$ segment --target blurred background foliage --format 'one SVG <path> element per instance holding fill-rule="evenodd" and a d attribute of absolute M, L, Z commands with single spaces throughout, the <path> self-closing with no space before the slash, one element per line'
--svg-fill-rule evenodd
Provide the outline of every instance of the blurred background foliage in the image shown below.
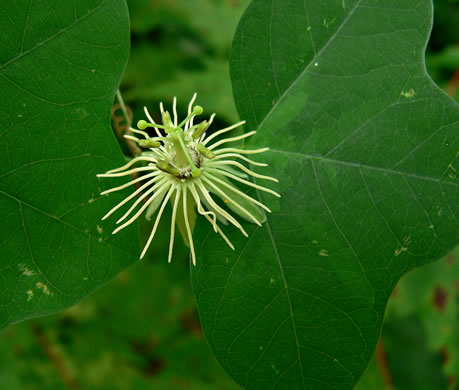
<path fill-rule="evenodd" d="M 0 339 L 0 389 L 10 390 L 99 389 L 201 389 L 239 389 L 214 359 L 201 331 L 189 280 L 188 251 L 178 238 L 176 242 L 174 261 L 170 266 L 166 261 L 169 236 L 168 217 L 163 219 L 147 259 L 125 271 L 114 280 L 78 305 L 56 315 L 17 324 L 5 330 Z M 189 100 L 195 91 L 199 92 L 198 102 L 208 113 L 217 112 L 214 129 L 238 120 L 233 100 L 228 69 L 228 52 L 237 23 L 249 0 L 127 0 L 131 15 L 132 39 L 131 55 L 121 88 L 126 103 L 132 111 L 136 122 L 141 117 L 144 103 L 156 113 L 159 101 L 169 105 L 176 94 L 180 113 L 185 111 Z M 357 389 L 437 390 L 458 388 L 459 354 L 459 249 L 445 258 L 406 275 L 396 288 L 389 303 L 381 339 L 374 358 L 359 384 Z M 435 0 L 435 22 L 426 57 L 427 68 L 432 78 L 454 98 L 459 99 L 459 0 Z M 121 131 L 119 112 L 114 111 L 114 127 Z M 142 237 L 148 233 L 149 227 L 146 223 L 141 226 Z"/>

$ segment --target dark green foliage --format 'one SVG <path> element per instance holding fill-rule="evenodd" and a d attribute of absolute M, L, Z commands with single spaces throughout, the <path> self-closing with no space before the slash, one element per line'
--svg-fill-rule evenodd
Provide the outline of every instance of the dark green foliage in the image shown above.
<path fill-rule="evenodd" d="M 346 24 L 294 87 L 286 101 L 266 116 L 278 94 L 274 78 L 275 72 L 280 93 L 305 68 L 311 55 L 301 0 L 295 13 L 293 1 L 255 1 L 243 20 L 231 58 L 239 114 L 250 122 L 245 131 L 261 128 L 253 144 L 278 149 L 269 156 L 270 172 L 279 178 L 283 199 L 263 197 L 275 213 L 261 230 L 252 225 L 249 242 L 237 232 L 229 232 L 237 247 L 234 253 L 213 233 L 201 228 L 195 239 L 203 243 L 199 268 L 192 270 L 202 319 L 210 345 L 231 376 L 249 388 L 302 388 L 288 302 L 278 262 L 292 266 L 283 268 L 289 291 L 306 376 L 325 379 L 306 388 L 350 387 L 370 358 L 378 336 L 384 305 L 398 278 L 410 268 L 433 260 L 446 250 L 446 234 L 456 238 L 455 226 L 448 225 L 448 211 L 437 189 L 407 174 L 424 174 L 442 184 L 454 182 L 451 169 L 440 179 L 434 175 L 456 149 L 450 136 L 440 149 L 435 137 L 425 143 L 431 152 L 418 148 L 416 159 L 397 173 L 366 170 L 366 166 L 381 166 L 419 143 L 448 119 L 450 103 L 424 75 L 422 54 L 429 27 L 429 1 L 373 1 L 392 9 L 373 11 L 358 25 Z M 128 55 L 127 11 L 123 1 L 5 1 L 0 10 L 0 233 L 0 325 L 60 310 L 76 302 L 136 260 L 140 251 L 135 229 L 112 238 L 113 220 L 101 225 L 100 218 L 119 198 L 99 199 L 100 185 L 95 174 L 120 165 L 123 159 L 109 128 L 110 106 Z M 85 389 L 239 389 L 215 361 L 202 334 L 188 278 L 188 250 L 177 238 L 173 265 L 166 265 L 170 212 L 162 222 L 147 258 L 80 304 L 59 314 L 14 325 L 3 331 L 0 346 L 0 390 Z M 142 119 L 144 103 L 156 112 L 160 99 L 168 105 L 176 94 L 181 113 L 195 90 L 207 113 L 218 112 L 213 130 L 238 120 L 228 72 L 228 52 L 238 19 L 250 0 L 127 0 L 131 21 L 131 52 L 121 89 L 135 120 Z M 389 301 L 382 337 L 387 362 L 373 358 L 356 388 L 360 390 L 397 389 L 454 389 L 454 374 L 459 372 L 458 307 L 458 261 L 452 255 L 408 273 L 397 285 Z M 456 50 L 458 1 L 435 0 L 435 24 L 425 64 L 436 83 L 453 96 L 459 90 L 453 76 L 459 64 Z M 338 8 L 345 18 L 355 1 L 306 1 L 318 50 L 339 28 Z M 371 121 L 344 144 L 334 164 L 321 156 L 349 131 L 391 102 L 397 110 Z M 423 210 L 432 211 L 437 237 L 432 241 Z M 363 275 L 337 225 L 355 248 L 369 281 Z M 380 216 L 385 216 L 401 244 L 391 237 Z M 146 221 L 141 221 L 141 242 L 152 228 Z M 381 215 L 371 205 L 365 183 L 369 185 Z M 293 364 L 283 376 L 276 376 L 287 360 Z M 351 27 L 360 28 L 358 35 L 343 36 Z M 245 367 L 260 355 L 252 374 Z M 418 208 L 406 182 L 420 198 Z M 241 82 L 242 70 L 247 73 L 247 91 Z M 274 256 L 272 241 L 277 244 L 279 261 Z M 231 274 L 227 269 L 239 257 Z M 336 220 L 334 225 L 324 199 Z M 131 153 L 122 140 L 124 154 Z M 323 354 L 339 358 L 338 364 Z M 271 50 L 267 43 L 271 26 Z M 358 7 L 353 17 L 366 10 Z M 362 176 L 353 171 L 361 166 Z M 360 328 L 349 326 L 353 319 Z"/>
<path fill-rule="evenodd" d="M 23 319 L 58 311 L 74 304 L 136 260 L 138 254 L 137 235 L 134 227 L 115 239 L 111 235 L 108 226 L 99 220 L 114 202 L 118 202 L 123 194 L 114 195 L 110 200 L 99 196 L 102 186 L 95 175 L 121 164 L 123 159 L 110 127 L 110 109 L 128 56 L 129 38 L 127 9 L 123 0 L 104 2 L 100 0 L 71 2 L 23 0 L 5 3 L 0 10 L 0 182 L 0 328 Z"/>
<path fill-rule="evenodd" d="M 227 231 L 238 251 L 232 252 L 202 224 L 196 234 L 202 241 L 197 269 L 192 269 L 193 283 L 204 332 L 220 363 L 240 384 L 249 389 L 304 389 L 353 388 L 371 358 L 379 336 L 386 304 L 393 288 L 404 273 L 441 257 L 457 244 L 458 189 L 455 164 L 459 113 L 457 105 L 426 75 L 423 56 L 432 20 L 432 5 L 430 1 L 383 2 L 366 0 L 320 2 L 292 0 L 282 2 L 254 0 L 240 21 L 232 49 L 231 71 L 236 103 L 241 117 L 248 121 L 247 129 L 259 131 L 248 147 L 270 146 L 268 175 L 280 178 L 280 201 L 258 193 L 259 198 L 275 211 L 261 229 L 248 225 L 249 239 Z"/>

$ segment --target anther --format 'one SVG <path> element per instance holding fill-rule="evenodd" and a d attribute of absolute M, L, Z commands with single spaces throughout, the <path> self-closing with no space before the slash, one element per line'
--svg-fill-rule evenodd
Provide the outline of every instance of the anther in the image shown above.
<path fill-rule="evenodd" d="M 180 175 L 180 173 L 179 169 L 178 169 L 170 164 L 170 163 L 164 160 L 159 160 L 156 164 L 156 165 L 159 169 L 176 177 Z"/>
<path fill-rule="evenodd" d="M 152 139 L 143 139 L 145 140 L 140 140 L 138 141 L 138 145 L 143 148 L 156 148 L 161 146 L 161 143 Z"/>
<path fill-rule="evenodd" d="M 210 124 L 205 120 L 199 124 L 193 133 L 192 137 L 193 139 L 197 139 L 208 129 Z"/>
<path fill-rule="evenodd" d="M 170 114 L 168 111 L 164 111 L 162 114 L 162 120 L 163 124 L 166 128 L 167 131 L 167 128 L 172 128 L 174 127 L 172 122 Z"/>
<path fill-rule="evenodd" d="M 203 145 L 198 143 L 195 146 L 198 151 L 207 158 L 210 159 L 211 159 L 215 158 L 215 154 Z"/>

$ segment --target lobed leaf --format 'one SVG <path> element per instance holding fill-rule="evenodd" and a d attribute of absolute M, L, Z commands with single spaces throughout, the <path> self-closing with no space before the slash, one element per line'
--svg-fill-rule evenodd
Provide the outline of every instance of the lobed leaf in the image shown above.
<path fill-rule="evenodd" d="M 102 187 L 96 175 L 123 164 L 122 155 L 110 128 L 110 113 L 114 95 L 127 60 L 129 45 L 129 22 L 125 1 L 84 0 L 76 2 L 52 0 L 19 0 L 5 2 L 0 10 L 0 151 L 0 329 L 17 321 L 57 311 L 74 304 L 134 261 L 138 251 L 135 227 L 115 241 L 111 237 L 111 227 L 101 222 L 101 218 L 124 194 L 99 197 Z"/>
<path fill-rule="evenodd" d="M 432 0 L 335 0 L 324 2 L 308 0 L 253 0 L 241 20 L 232 46 L 231 73 L 237 107 L 242 119 L 247 120 L 247 131 L 258 130 L 249 147 L 269 146 L 271 150 L 263 155 L 270 165 L 267 174 L 281 180 L 274 189 L 282 194 L 280 201 L 260 192 L 258 198 L 274 211 L 262 228 L 247 224 L 248 240 L 230 228 L 223 229 L 237 249 L 233 252 L 203 224 L 197 224 L 196 241 L 201 240 L 202 246 L 197 248 L 198 266 L 192 269 L 192 282 L 205 335 L 219 362 L 239 384 L 248 389 L 349 389 L 354 386 L 371 359 L 380 333 L 386 303 L 394 286 L 403 274 L 439 258 L 457 245 L 458 189 L 456 174 L 459 113 L 457 105 L 426 75 L 424 52 L 432 21 Z"/>

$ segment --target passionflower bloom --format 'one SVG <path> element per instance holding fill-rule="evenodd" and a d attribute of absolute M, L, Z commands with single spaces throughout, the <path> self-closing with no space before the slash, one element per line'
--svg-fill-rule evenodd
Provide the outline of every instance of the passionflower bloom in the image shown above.
<path fill-rule="evenodd" d="M 232 181 L 281 197 L 275 191 L 247 180 L 251 177 L 278 182 L 275 178 L 258 174 L 249 169 L 238 160 L 264 168 L 267 164 L 253 161 L 245 156 L 266 152 L 269 148 L 250 150 L 220 146 L 242 140 L 253 135 L 255 131 L 234 137 L 215 139 L 246 123 L 243 121 L 218 131 L 209 136 L 205 135 L 216 114 L 198 124 L 194 124 L 195 117 L 203 113 L 202 107 L 193 105 L 196 98 L 195 93 L 188 106 L 188 116 L 179 124 L 176 107 L 176 99 L 173 100 L 173 117 L 160 105 L 162 124 L 156 124 L 145 106 L 144 110 L 148 121 L 142 120 L 137 123 L 138 129 L 131 128 L 131 132 L 139 136 L 125 135 L 125 137 L 136 142 L 140 147 L 146 150 L 123 166 L 96 176 L 112 178 L 131 175 L 140 175 L 129 182 L 101 193 L 103 195 L 137 184 L 138 188 L 130 195 L 110 210 L 102 219 L 104 220 L 127 203 L 137 198 L 125 213 L 118 219 L 117 224 L 123 223 L 113 231 L 114 235 L 132 223 L 144 212 L 148 221 L 157 212 L 153 228 L 140 256 L 141 260 L 147 251 L 155 235 L 160 219 L 169 200 L 172 206 L 172 214 L 168 262 L 172 257 L 176 223 L 186 244 L 190 247 L 193 265 L 197 265 L 192 235 L 196 218 L 195 209 L 210 222 L 215 232 L 219 234 L 234 251 L 234 247 L 217 223 L 234 225 L 246 236 L 248 235 L 237 219 L 214 200 L 215 196 L 221 199 L 228 209 L 242 218 L 261 226 L 266 219 L 264 211 L 271 212 L 269 208 L 257 200 L 241 191 L 234 185 Z M 145 130 L 150 129 L 155 132 L 153 136 Z"/>

